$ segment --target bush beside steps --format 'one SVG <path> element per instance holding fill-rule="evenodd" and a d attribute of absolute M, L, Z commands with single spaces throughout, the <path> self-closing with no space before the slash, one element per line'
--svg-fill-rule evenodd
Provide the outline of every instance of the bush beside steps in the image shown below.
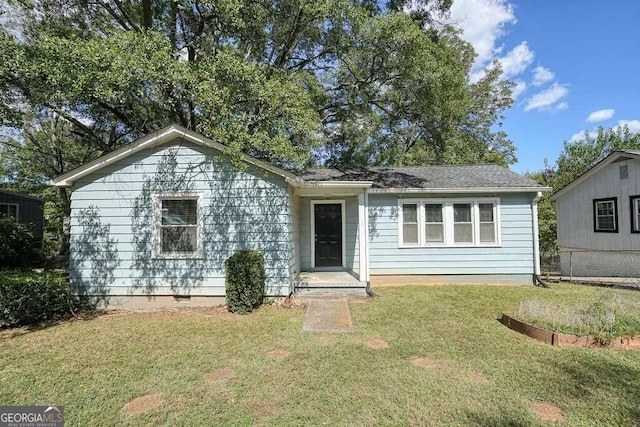
<path fill-rule="evenodd" d="M 241 250 L 234 254 L 225 261 L 225 276 L 226 298 L 228 310 L 235 313 L 245 314 L 251 312 L 262 304 L 265 296 L 265 284 L 266 276 L 264 264 L 264 258 L 261 252 L 256 250 Z"/>

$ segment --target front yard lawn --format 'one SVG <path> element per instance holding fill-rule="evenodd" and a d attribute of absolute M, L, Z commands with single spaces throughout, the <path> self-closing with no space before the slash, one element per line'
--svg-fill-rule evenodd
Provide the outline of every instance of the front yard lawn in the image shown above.
<path fill-rule="evenodd" d="M 0 405 L 49 404 L 64 405 L 67 425 L 211 425 L 215 424 L 332 425 L 410 424 L 435 425 L 542 425 L 552 420 L 565 425 L 635 425 L 640 419 L 640 351 L 552 347 L 511 331 L 497 321 L 503 312 L 517 312 L 521 300 L 579 301 L 612 292 L 640 302 L 640 293 L 560 284 L 549 289 L 499 286 L 449 286 L 378 288 L 383 297 L 350 306 L 356 332 L 349 334 L 310 334 L 301 332 L 303 308 L 264 307 L 249 316 L 227 314 L 223 309 L 174 309 L 146 312 L 118 312 L 86 320 L 75 320 L 39 330 L 18 329 L 0 332 Z"/>

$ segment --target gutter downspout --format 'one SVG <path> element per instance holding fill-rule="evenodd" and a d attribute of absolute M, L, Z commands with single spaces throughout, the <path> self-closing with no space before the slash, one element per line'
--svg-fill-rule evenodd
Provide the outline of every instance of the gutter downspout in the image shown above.
<path fill-rule="evenodd" d="M 369 226 L 369 202 L 368 198 L 369 192 L 369 188 L 364 188 L 364 195 L 365 215 L 364 219 L 365 225 L 364 229 L 365 232 L 363 237 L 365 240 L 365 248 L 364 261 L 366 264 L 366 288 L 365 290 L 368 296 L 373 297 L 378 297 L 379 295 L 375 293 L 371 290 L 370 275 L 370 268 L 369 249 L 370 245 Z"/>
<path fill-rule="evenodd" d="M 542 192 L 537 192 L 536 197 L 533 198 L 531 204 L 532 209 L 533 229 L 534 268 L 533 283 L 537 286 L 541 286 L 545 288 L 550 287 L 540 278 L 540 260 L 539 237 L 538 209 L 538 202 L 542 196 Z"/>

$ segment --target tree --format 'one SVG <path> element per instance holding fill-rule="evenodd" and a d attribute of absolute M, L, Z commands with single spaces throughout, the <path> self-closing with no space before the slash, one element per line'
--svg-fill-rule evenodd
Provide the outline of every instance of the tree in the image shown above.
<path fill-rule="evenodd" d="M 575 141 L 565 141 L 563 150 L 559 155 L 554 166 L 550 167 L 545 159 L 545 170 L 528 175 L 538 182 L 552 187 L 554 192 L 558 191 L 577 178 L 614 151 L 624 149 L 640 149 L 640 134 L 631 132 L 627 125 L 607 129 L 600 127 L 595 135 L 585 131 L 583 139 Z M 546 193 L 539 202 L 539 222 L 541 251 L 545 254 L 549 255 L 557 253 L 556 214 L 555 206 L 549 199 L 550 194 Z"/>
<path fill-rule="evenodd" d="M 48 179 L 87 160 L 113 150 L 173 121 L 227 145 L 233 160 L 243 152 L 290 169 L 318 161 L 336 165 L 458 163 L 494 162 L 507 165 L 515 162 L 515 148 L 499 127 L 503 110 L 511 105 L 510 82 L 502 80 L 499 65 L 495 64 L 478 83 L 469 83 L 468 74 L 475 55 L 472 48 L 447 21 L 450 0 L 391 0 L 386 5 L 373 0 L 183 0 L 175 1 L 99 0 L 91 3 L 84 0 L 13 0 L 13 16 L 19 16 L 18 31 L 0 30 L 0 112 L 0 123 L 23 132 L 16 138 L 4 138 L 5 153 L 16 156 L 12 164 L 22 169 L 29 160 L 35 175 Z M 43 152 L 58 154 L 56 161 L 38 161 Z"/>

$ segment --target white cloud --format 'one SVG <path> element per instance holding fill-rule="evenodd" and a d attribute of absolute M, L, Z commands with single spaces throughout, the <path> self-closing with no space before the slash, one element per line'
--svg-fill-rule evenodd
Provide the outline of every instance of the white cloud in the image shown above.
<path fill-rule="evenodd" d="M 626 125 L 632 133 L 640 133 L 640 120 L 621 120 L 618 122 L 618 126 L 624 126 Z"/>
<path fill-rule="evenodd" d="M 527 84 L 523 81 L 515 81 L 515 85 L 512 89 L 512 99 L 515 100 L 527 89 Z"/>
<path fill-rule="evenodd" d="M 508 78 L 518 75 L 525 71 L 528 66 L 533 62 L 534 54 L 529 48 L 526 41 L 524 41 L 510 51 L 503 57 L 499 58 L 504 75 Z"/>
<path fill-rule="evenodd" d="M 571 143 L 586 139 L 585 138 L 585 133 L 586 133 L 592 138 L 596 138 L 598 133 L 597 130 L 587 131 L 585 128 L 585 130 L 575 133 L 569 140 Z"/>
<path fill-rule="evenodd" d="M 568 90 L 566 86 L 561 85 L 556 82 L 548 88 L 536 94 L 529 99 L 525 108 L 525 111 L 536 110 L 556 110 L 568 108 L 568 103 L 564 99 L 568 94 Z"/>
<path fill-rule="evenodd" d="M 541 86 L 549 82 L 554 80 L 555 74 L 550 70 L 542 66 L 538 66 L 533 69 L 533 76 L 532 85 L 537 86 Z"/>
<path fill-rule="evenodd" d="M 598 110 L 591 113 L 589 115 L 587 118 L 588 123 L 589 122 L 598 122 L 607 120 L 613 117 L 615 113 L 615 109 L 601 109 L 603 110 Z"/>
<path fill-rule="evenodd" d="M 505 0 L 455 0 L 451 8 L 451 17 L 462 30 L 462 38 L 472 44 L 477 54 L 472 70 L 472 74 L 476 74 L 483 69 L 500 53 L 501 48 L 496 47 L 497 42 L 504 34 L 504 27 L 509 24 L 516 24 L 516 19 L 512 5 Z"/>

